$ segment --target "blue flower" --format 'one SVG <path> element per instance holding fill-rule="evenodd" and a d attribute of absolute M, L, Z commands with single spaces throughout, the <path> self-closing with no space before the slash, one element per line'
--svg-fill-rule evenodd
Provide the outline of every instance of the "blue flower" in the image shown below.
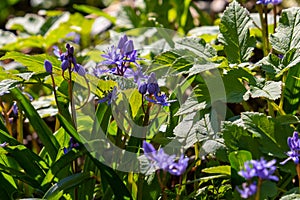
<path fill-rule="evenodd" d="M 174 175 L 180 176 L 181 175 L 185 172 L 188 165 L 189 158 L 184 158 L 184 157 L 182 154 L 177 163 L 174 163 L 169 166 L 169 171 L 168 169 L 169 173 L 170 173 Z"/>
<path fill-rule="evenodd" d="M 246 161 L 244 164 L 244 170 L 239 171 L 238 174 L 243 177 L 247 180 L 249 180 L 256 176 L 256 172 L 254 168 L 253 169 L 250 161 Z"/>
<path fill-rule="evenodd" d="M 50 61 L 46 60 L 44 61 L 44 65 L 46 72 L 47 72 L 51 74 L 52 74 L 52 67 L 53 69 L 52 64 Z"/>
<path fill-rule="evenodd" d="M 123 60 L 122 61 L 122 56 L 119 52 L 118 54 L 118 49 L 116 47 L 112 46 L 106 53 L 108 54 L 102 54 L 101 56 L 107 59 L 102 62 L 103 65 L 111 65 L 116 64 L 114 65 L 119 65 L 121 64 Z"/>
<path fill-rule="evenodd" d="M 175 162 L 176 155 L 169 155 L 165 153 L 163 149 L 158 149 L 160 150 L 156 151 L 152 144 L 148 143 L 145 141 L 143 141 L 143 147 L 145 156 L 150 160 L 156 169 L 161 169 L 170 173 L 178 176 L 184 173 L 188 165 L 188 158 L 184 158 L 183 154 L 179 159 L 178 162 Z"/>
<path fill-rule="evenodd" d="M 283 1 L 281 0 L 257 0 L 256 4 L 261 4 L 266 5 L 270 4 L 277 5 L 281 3 Z"/>
<path fill-rule="evenodd" d="M 153 99 L 146 97 L 146 100 L 150 102 L 164 106 L 170 106 L 170 103 L 177 101 L 175 100 L 168 100 L 166 95 L 164 94 L 159 94 L 161 95 L 155 94 L 154 95 L 155 99 Z"/>
<path fill-rule="evenodd" d="M 238 174 L 242 176 L 246 179 L 249 180 L 254 177 L 258 177 L 264 180 L 272 180 L 277 181 L 279 180 L 277 176 L 273 175 L 276 170 L 276 166 L 273 165 L 276 163 L 276 160 L 274 159 L 268 162 L 263 158 L 259 159 L 261 160 L 256 160 L 246 161 L 244 164 L 245 169 L 238 172 Z"/>
<path fill-rule="evenodd" d="M 277 181 L 280 179 L 277 176 L 273 175 L 276 170 L 276 166 L 273 165 L 276 163 L 276 160 L 274 159 L 268 162 L 262 158 L 261 159 L 257 161 L 258 160 L 252 160 L 251 162 L 255 171 L 257 176 L 262 179 L 265 180 L 270 180 Z"/>
<path fill-rule="evenodd" d="M 80 147 L 79 146 L 79 144 L 77 142 L 76 143 L 72 137 L 70 139 L 68 148 L 65 147 L 63 148 L 64 154 L 68 153 L 70 151 L 74 148 Z"/>
<path fill-rule="evenodd" d="M 287 159 L 280 163 L 281 164 L 285 164 L 287 161 L 292 160 L 293 160 L 295 164 L 299 164 L 300 148 L 300 141 L 299 137 L 298 132 L 295 131 L 293 134 L 293 137 L 288 137 L 287 142 L 290 149 L 291 150 L 286 153 L 289 157 Z"/>
<path fill-rule="evenodd" d="M 112 91 L 108 93 L 108 95 L 103 98 L 99 100 L 98 99 L 98 103 L 102 103 L 107 102 L 109 106 L 117 97 L 117 88 L 115 85 Z"/>
<path fill-rule="evenodd" d="M 8 143 L 6 142 L 2 143 L 1 142 L 0 147 L 3 147 L 1 148 L 8 146 Z"/>
<path fill-rule="evenodd" d="M 246 199 L 255 194 L 257 190 L 257 187 L 255 182 L 249 185 L 248 186 L 248 182 L 247 184 L 246 182 L 242 184 L 242 189 L 241 189 L 237 187 L 236 186 L 236 190 L 240 193 L 241 197 Z"/>
<path fill-rule="evenodd" d="M 152 72 L 149 77 L 148 80 L 147 87 L 149 95 L 150 94 L 156 94 L 160 91 L 159 86 L 157 82 L 155 73 L 153 72 Z"/>

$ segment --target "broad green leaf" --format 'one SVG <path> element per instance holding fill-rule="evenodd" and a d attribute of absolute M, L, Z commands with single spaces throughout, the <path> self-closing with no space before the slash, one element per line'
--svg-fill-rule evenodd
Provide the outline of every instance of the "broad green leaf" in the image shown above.
<path fill-rule="evenodd" d="M 55 184 L 47 191 L 43 197 L 43 199 L 59 199 L 61 196 L 62 198 L 63 191 L 66 191 L 77 186 L 81 184 L 83 184 L 90 179 L 93 178 L 93 174 L 91 173 L 78 173 L 70 176 L 59 181 L 59 182 Z"/>
<path fill-rule="evenodd" d="M 252 160 L 252 156 L 251 152 L 243 150 L 239 150 L 241 151 L 235 151 L 230 153 L 228 157 L 229 157 L 229 159 L 231 167 L 237 171 L 244 169 L 244 163 L 247 161 Z"/>
<path fill-rule="evenodd" d="M 26 116 L 29 120 L 33 128 L 34 128 L 45 147 L 50 156 L 53 162 L 56 158 L 58 152 L 59 146 L 59 145 L 57 141 L 53 135 L 50 129 L 45 122 L 41 118 L 37 112 L 26 97 L 25 97 L 19 89 L 15 88 L 11 90 L 11 92 L 18 101 L 21 108 L 25 113 Z"/>
<path fill-rule="evenodd" d="M 130 96 L 129 101 L 131 109 L 132 114 L 132 118 L 134 118 L 137 114 L 142 105 L 142 95 L 137 91 L 139 90 L 133 90 Z"/>
<path fill-rule="evenodd" d="M 275 100 L 281 97 L 281 92 L 282 82 L 280 81 L 276 82 L 274 81 L 266 81 L 261 89 L 259 86 L 250 86 L 250 89 L 244 94 L 243 98 L 246 102 L 250 97 L 255 98 L 263 97 L 271 100 Z"/>
<path fill-rule="evenodd" d="M 268 199 L 276 196 L 277 192 L 277 187 L 275 182 L 268 180 L 263 182 L 262 181 L 261 189 L 260 198 L 264 199 Z"/>
<path fill-rule="evenodd" d="M 107 181 L 113 190 L 113 191 L 115 195 L 118 199 L 132 199 L 126 187 L 113 169 L 105 165 L 98 160 L 89 152 L 88 153 L 88 154 L 91 159 L 101 172 L 101 176 Z M 66 120 L 63 116 L 59 115 L 58 114 L 59 121 L 60 119 L 61 124 L 70 135 L 81 145 L 87 144 L 87 141 L 82 137 L 81 137 L 70 123 L 70 122 Z"/>
<path fill-rule="evenodd" d="M 299 77 L 300 77 L 300 64 L 299 62 L 296 66 L 290 69 L 289 70 L 286 77 L 285 87 L 283 88 L 284 100 L 283 108 L 286 113 L 289 114 L 296 114 L 294 113 L 298 112 L 298 108 L 300 104 L 300 79 L 296 78 Z"/>
<path fill-rule="evenodd" d="M 213 167 L 202 169 L 202 172 L 208 173 L 219 174 L 225 174 L 230 176 L 231 174 L 231 167 L 226 165 L 227 166 L 219 166 Z"/>
<path fill-rule="evenodd" d="M 181 105 L 178 111 L 175 115 L 176 116 L 180 115 L 184 115 L 197 112 L 197 111 L 205 109 L 207 105 L 206 102 L 202 102 L 200 103 L 194 95 L 190 95 L 187 100 Z"/>
<path fill-rule="evenodd" d="M 255 46 L 255 39 L 252 37 L 250 35 L 249 29 L 252 23 L 252 21 L 247 10 L 240 5 L 237 1 L 232 1 L 224 12 L 224 14 L 221 19 L 220 30 L 221 34 L 219 38 L 224 45 L 224 50 L 230 63 L 238 63 L 247 62 L 250 57 L 253 50 Z"/>
<path fill-rule="evenodd" d="M 28 70 L 37 73 L 43 73 L 45 72 L 44 63 L 45 59 L 49 60 L 53 64 L 53 68 L 59 71 L 61 71 L 60 64 L 61 64 L 59 60 L 58 62 L 58 59 L 51 56 L 46 56 L 45 54 L 35 55 L 29 55 L 17 52 L 7 52 L 4 56 L 0 58 L 0 60 L 12 59 L 18 62 L 27 67 Z"/>
<path fill-rule="evenodd" d="M 290 50 L 294 48 L 298 49 L 300 46 L 300 36 L 299 38 L 300 28 L 299 24 L 300 22 L 300 9 L 297 7 L 293 7 L 288 9 L 283 10 L 280 18 L 278 26 L 275 33 L 271 36 L 270 41 L 273 48 L 280 53 L 284 54 L 288 52 Z"/>
<path fill-rule="evenodd" d="M 99 8 L 87 5 L 81 5 L 75 4 L 73 5 L 74 9 L 90 14 L 96 14 L 96 15 L 104 17 L 109 20 L 114 24 L 115 24 L 117 19 L 114 17 L 99 9 Z"/>
<path fill-rule="evenodd" d="M 176 48 L 179 49 L 187 49 L 193 52 L 199 57 L 208 58 L 206 59 L 216 56 L 216 50 L 204 41 L 203 39 L 195 37 L 186 37 L 176 42 Z"/>

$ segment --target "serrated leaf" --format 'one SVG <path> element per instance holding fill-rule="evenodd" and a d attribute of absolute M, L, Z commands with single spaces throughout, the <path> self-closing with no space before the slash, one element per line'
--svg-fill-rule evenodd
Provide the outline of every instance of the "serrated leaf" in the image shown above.
<path fill-rule="evenodd" d="M 300 45 L 300 36 L 299 38 L 300 30 L 300 25 L 299 27 L 300 19 L 300 9 L 297 7 L 293 7 L 288 9 L 283 10 L 280 18 L 278 26 L 275 33 L 271 36 L 270 41 L 273 48 L 277 51 L 283 54 L 287 53 L 287 52 L 293 48 L 299 49 Z"/>
<path fill-rule="evenodd" d="M 260 88 L 256 86 L 250 86 L 250 89 L 244 94 L 243 98 L 246 102 L 250 97 L 255 98 L 263 97 L 271 100 L 275 100 L 281 97 L 281 90 L 282 82 L 280 81 L 277 82 L 273 81 L 267 81 L 262 88 Z"/>
<path fill-rule="evenodd" d="M 197 112 L 198 111 L 206 108 L 207 105 L 206 102 L 202 102 L 200 103 L 194 95 L 190 95 L 187 100 L 181 105 L 178 111 L 175 115 L 176 116 L 180 115 L 184 115 Z"/>
<path fill-rule="evenodd" d="M 232 1 L 226 9 L 223 16 L 222 15 L 220 26 L 220 30 L 221 34 L 219 38 L 224 45 L 224 50 L 230 63 L 240 63 L 248 61 L 255 46 L 255 40 L 252 36 L 251 38 L 249 29 L 252 23 L 252 21 L 247 10 L 240 5 L 237 1 Z"/>

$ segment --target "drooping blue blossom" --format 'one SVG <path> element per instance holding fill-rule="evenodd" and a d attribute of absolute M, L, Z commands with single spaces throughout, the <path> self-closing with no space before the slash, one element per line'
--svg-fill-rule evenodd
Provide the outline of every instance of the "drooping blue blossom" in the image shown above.
<path fill-rule="evenodd" d="M 138 85 L 138 89 L 139 93 L 143 95 L 146 94 L 147 90 L 147 83 L 140 83 L 142 84 Z"/>
<path fill-rule="evenodd" d="M 298 132 L 295 131 L 293 134 L 293 137 L 288 137 L 287 142 L 290 149 L 291 150 L 286 153 L 289 157 L 287 159 L 280 163 L 281 164 L 285 164 L 287 161 L 292 160 L 293 160 L 295 164 L 299 164 L 300 148 L 300 141 L 299 137 Z"/>
<path fill-rule="evenodd" d="M 153 99 L 146 97 L 146 100 L 150 102 L 164 106 L 170 106 L 170 103 L 177 101 L 175 100 L 168 100 L 166 95 L 164 94 L 159 94 L 161 95 L 155 94 L 154 95 L 155 98 Z"/>
<path fill-rule="evenodd" d="M 256 183 L 254 182 L 249 185 L 249 184 L 245 182 L 245 183 L 242 184 L 242 189 L 241 189 L 238 187 L 236 187 L 236 189 L 240 194 L 242 198 L 246 199 L 250 197 L 256 193 L 257 189 Z"/>
<path fill-rule="evenodd" d="M 53 69 L 52 64 L 50 61 L 46 60 L 44 61 L 44 65 L 46 72 L 47 72 L 51 74 L 52 74 L 52 67 Z"/>
<path fill-rule="evenodd" d="M 63 150 L 64 154 L 66 154 L 74 148 L 80 147 L 78 146 L 80 145 L 76 142 L 75 142 L 73 138 L 71 137 L 69 141 L 69 145 L 68 148 L 64 147 Z"/>
<path fill-rule="evenodd" d="M 151 94 L 156 94 L 160 91 L 159 86 L 157 82 L 156 76 L 154 72 L 152 72 L 149 77 L 148 80 L 147 85 L 148 83 L 147 87 L 148 93 Z"/>
<path fill-rule="evenodd" d="M 74 47 L 67 43 L 66 46 L 67 51 L 63 53 L 57 48 L 59 47 L 53 47 L 54 49 L 53 53 L 60 59 L 62 63 L 61 66 L 63 72 L 67 70 L 68 68 L 68 70 L 77 72 L 79 75 L 83 76 L 87 73 L 86 72 L 82 65 L 78 64 L 74 55 Z"/>
<path fill-rule="evenodd" d="M 257 0 L 256 4 L 261 4 L 266 5 L 270 4 L 277 5 L 281 3 L 283 1 L 281 0 Z"/>
<path fill-rule="evenodd" d="M 181 155 L 177 163 L 175 162 L 169 166 L 169 173 L 171 173 L 171 174 L 179 176 L 185 172 L 188 165 L 189 158 L 185 158 L 183 157 L 185 156 Z"/>
<path fill-rule="evenodd" d="M 184 158 L 183 154 L 178 161 L 177 163 L 175 160 L 176 156 L 174 155 L 169 155 L 165 153 L 163 149 L 158 149 L 160 150 L 156 151 L 152 144 L 148 143 L 145 141 L 143 141 L 143 147 L 145 156 L 150 160 L 152 165 L 157 169 L 161 169 L 175 175 L 179 176 L 184 173 L 188 165 L 188 158 Z"/>
<path fill-rule="evenodd" d="M 102 103 L 107 102 L 109 106 L 117 97 L 117 88 L 118 87 L 114 86 L 113 90 L 107 94 L 108 95 L 103 98 L 99 100 L 98 99 L 98 103 Z"/>

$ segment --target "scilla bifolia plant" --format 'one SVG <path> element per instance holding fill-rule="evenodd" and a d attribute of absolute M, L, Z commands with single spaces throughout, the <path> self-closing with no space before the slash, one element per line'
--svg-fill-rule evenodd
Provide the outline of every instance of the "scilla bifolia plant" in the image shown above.
<path fill-rule="evenodd" d="M 189 36 L 173 39 L 167 30 L 158 28 L 131 30 L 126 34 L 113 32 L 126 29 L 113 17 L 96 8 L 75 4 L 76 9 L 105 17 L 114 31 L 97 30 L 97 20 L 77 13 L 57 12 L 46 12 L 44 16 L 31 16 L 31 21 L 38 20 L 40 30 L 31 30 L 27 23 L 7 26 L 17 30 L 12 33 L 8 31 L 1 32 L 1 52 L 6 52 L 1 58 L 0 79 L 0 193 L 1 199 L 39 198 L 48 199 L 240 199 L 299 199 L 299 117 L 300 100 L 299 95 L 300 81 L 300 8 L 283 9 L 281 1 L 257 1 L 257 13 L 250 13 L 237 1 L 230 2 L 221 16 L 218 27 L 202 31 L 203 26 L 190 31 Z M 176 9 L 168 8 L 170 17 L 166 22 L 175 19 L 173 11 L 178 10 L 186 16 L 192 1 L 186 1 L 181 11 L 182 2 L 174 2 Z M 104 48 L 101 43 L 104 35 L 119 38 Z M 177 22 L 181 21 L 179 28 L 183 28 L 188 19 L 176 15 Z M 126 152 L 135 158 L 134 162 L 126 156 Z M 254 19 L 256 14 L 260 17 L 260 23 Z M 108 148 L 116 146 L 117 152 Z M 79 107 L 76 102 L 83 102 Z"/>

